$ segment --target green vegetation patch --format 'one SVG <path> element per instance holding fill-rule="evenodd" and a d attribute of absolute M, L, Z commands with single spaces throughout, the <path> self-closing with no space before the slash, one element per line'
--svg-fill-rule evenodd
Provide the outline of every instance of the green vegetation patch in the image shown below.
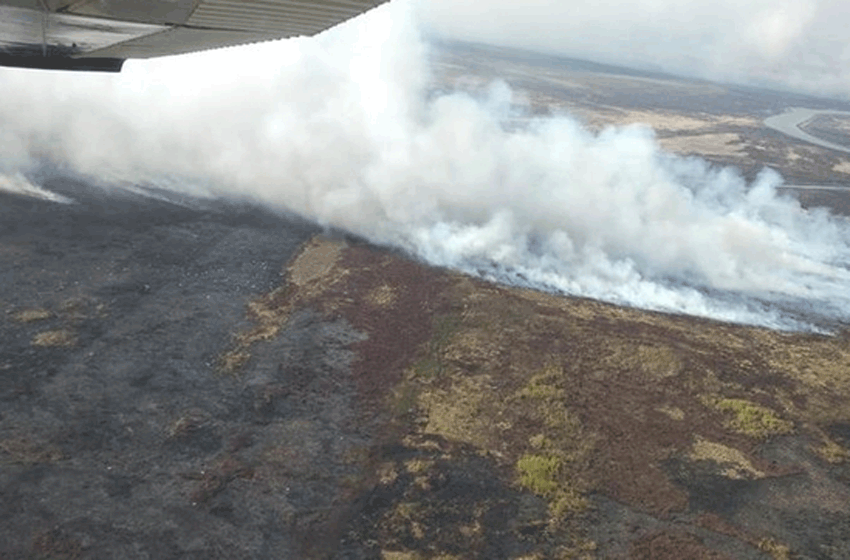
<path fill-rule="evenodd" d="M 660 346 L 640 345 L 637 351 L 637 355 L 644 372 L 656 378 L 664 378 L 674 376 L 679 374 L 683 367 L 681 358 L 676 354 L 672 348 L 665 346 Z"/>
<path fill-rule="evenodd" d="M 581 423 L 568 406 L 564 389 L 565 373 L 562 367 L 551 360 L 550 363 L 535 373 L 523 387 L 515 393 L 515 398 L 524 403 L 529 417 L 542 422 L 543 432 L 530 437 L 528 443 L 533 452 L 521 456 L 516 463 L 520 486 L 548 499 L 550 513 L 554 522 L 560 519 L 566 514 L 581 512 L 588 506 L 581 493 L 584 484 L 580 475 L 584 462 L 593 450 L 594 438 L 584 430 Z"/>
<path fill-rule="evenodd" d="M 765 538 L 760 541 L 758 545 L 758 549 L 769 554 L 775 560 L 790 560 L 792 556 L 790 548 L 770 538 Z"/>
<path fill-rule="evenodd" d="M 461 325 L 460 320 L 457 316 L 449 314 L 436 317 L 432 324 L 432 335 L 428 343 L 425 356 L 413 365 L 412 369 L 413 375 L 425 380 L 441 377 L 446 371 L 446 363 L 445 356 L 446 350 L 459 330 Z"/>
<path fill-rule="evenodd" d="M 425 433 L 437 434 L 455 441 L 461 441 L 473 444 L 483 449 L 488 449 L 498 441 L 491 419 L 495 416 L 497 404 L 494 402 L 495 394 L 487 388 L 491 383 L 490 376 L 477 376 L 473 377 L 460 377 L 455 381 L 450 390 L 437 390 L 424 392 L 420 395 L 419 402 L 423 409 L 427 410 L 428 422 L 424 429 Z"/>
<path fill-rule="evenodd" d="M 679 375 L 684 368 L 682 359 L 673 348 L 662 344 L 636 344 L 628 342 L 622 342 L 618 344 L 612 344 L 606 350 L 607 355 L 601 360 L 601 364 L 606 370 L 615 371 L 626 371 L 638 373 L 653 379 L 663 379 Z"/>
<path fill-rule="evenodd" d="M 403 417 L 415 412 L 418 405 L 419 395 L 419 388 L 416 384 L 408 382 L 402 382 L 391 391 L 389 397 L 390 408 L 395 417 Z"/>
<path fill-rule="evenodd" d="M 523 487 L 540 496 L 549 499 L 549 511 L 552 516 L 552 520 L 556 522 L 566 514 L 572 512 L 580 512 L 587 508 L 587 502 L 581 494 L 568 479 L 563 459 L 556 455 L 526 454 L 519 458 L 516 464 L 516 469 L 519 476 L 518 482 Z"/>
<path fill-rule="evenodd" d="M 440 360 L 434 357 L 428 356 L 417 361 L 411 366 L 410 370 L 414 378 L 425 380 L 431 380 L 439 376 L 443 369 L 443 366 Z"/>
<path fill-rule="evenodd" d="M 531 378 L 525 386 L 516 393 L 516 397 L 522 400 L 529 401 L 533 407 L 533 415 L 541 419 L 550 430 L 550 438 L 559 447 L 565 448 L 582 439 L 582 427 L 580 422 L 569 409 L 565 401 L 565 392 L 560 385 L 564 383 L 565 374 L 561 366 L 554 365 L 547 365 Z"/>
<path fill-rule="evenodd" d="M 824 443 L 820 446 L 813 449 L 821 458 L 830 463 L 835 464 L 850 461 L 850 450 L 843 447 L 824 435 L 820 435 Z"/>
<path fill-rule="evenodd" d="M 562 461 L 559 457 L 530 454 L 524 454 L 517 462 L 516 466 L 519 476 L 519 482 L 522 486 L 543 497 L 552 497 L 557 491 L 559 486 L 557 478 L 562 466 Z"/>
<path fill-rule="evenodd" d="M 781 419 L 775 412 L 768 408 L 743 399 L 727 398 L 709 398 L 706 403 L 717 410 L 731 414 L 731 416 L 726 422 L 727 427 L 739 433 L 752 437 L 762 439 L 772 436 L 786 434 L 793 431 L 793 424 L 789 421 Z"/>
<path fill-rule="evenodd" d="M 557 385 L 560 378 L 563 377 L 563 370 L 559 367 L 550 365 L 545 367 L 540 373 L 534 375 L 519 393 L 520 397 L 546 400 L 563 398 L 563 391 Z"/>
<path fill-rule="evenodd" d="M 460 328 L 461 324 L 460 318 L 455 315 L 450 314 L 436 317 L 433 323 L 433 333 L 430 342 L 430 347 L 431 353 L 441 353 L 446 348 Z"/>

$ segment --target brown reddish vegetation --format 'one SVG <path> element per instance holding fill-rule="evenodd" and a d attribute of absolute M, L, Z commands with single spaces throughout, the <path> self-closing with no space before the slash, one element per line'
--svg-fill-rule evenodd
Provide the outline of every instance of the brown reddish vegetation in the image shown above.
<path fill-rule="evenodd" d="M 343 319 L 367 337 L 351 347 L 357 352 L 352 374 L 358 393 L 358 418 L 375 436 L 372 448 L 353 459 L 364 472 L 340 498 L 351 507 L 349 518 L 336 516 L 336 534 L 348 533 L 378 544 L 384 555 L 487 557 L 486 551 L 510 549 L 530 557 L 603 557 L 621 545 L 632 558 L 728 558 L 741 552 L 783 554 L 798 537 L 789 525 L 761 518 L 760 506 L 738 501 L 737 494 L 752 492 L 771 502 L 772 482 L 799 475 L 817 481 L 824 493 L 850 494 L 836 478 L 821 478 L 825 464 L 843 465 L 847 450 L 829 429 L 849 422 L 850 349 L 845 338 L 790 334 L 616 307 L 596 302 L 498 286 L 420 264 L 367 246 L 320 239 L 310 242 L 290 266 L 290 277 L 317 251 L 323 256 L 308 278 L 289 282 L 250 308 L 258 325 L 241 338 L 240 352 L 250 353 L 252 342 L 279 332 L 294 309 L 311 308 L 331 319 Z M 651 518 L 661 530 L 639 532 L 619 544 L 598 549 L 590 539 L 596 495 Z M 782 460 L 769 459 L 764 448 L 782 436 L 803 452 Z M 467 475 L 485 483 L 491 498 L 468 493 L 452 484 Z M 545 508 L 530 517 L 521 513 L 527 500 L 541 500 Z M 790 518 L 803 513 L 777 498 L 776 505 Z M 216 478 L 200 490 L 205 494 L 217 490 Z"/>

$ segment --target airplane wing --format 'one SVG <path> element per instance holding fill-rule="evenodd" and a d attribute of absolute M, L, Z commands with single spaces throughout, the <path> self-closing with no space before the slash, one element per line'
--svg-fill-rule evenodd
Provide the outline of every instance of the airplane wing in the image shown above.
<path fill-rule="evenodd" d="M 314 35 L 368 10 L 387 0 L 0 0 L 0 65 L 49 69 L 119 71 L 125 59 L 158 57 L 303 35 Z"/>

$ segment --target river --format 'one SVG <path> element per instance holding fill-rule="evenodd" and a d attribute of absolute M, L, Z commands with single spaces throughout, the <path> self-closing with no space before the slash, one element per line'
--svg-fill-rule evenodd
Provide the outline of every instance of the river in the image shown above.
<path fill-rule="evenodd" d="M 850 112 L 833 110 L 820 110 L 805 108 L 793 108 L 781 114 L 770 117 L 764 120 L 764 124 L 769 128 L 803 141 L 830 149 L 850 153 L 850 147 L 844 146 L 826 141 L 807 133 L 800 128 L 800 126 L 817 116 L 823 114 L 850 116 Z"/>

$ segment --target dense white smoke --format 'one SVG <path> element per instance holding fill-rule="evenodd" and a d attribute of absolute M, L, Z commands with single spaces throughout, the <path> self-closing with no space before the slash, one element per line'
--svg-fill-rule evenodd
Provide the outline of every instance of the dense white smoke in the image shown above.
<path fill-rule="evenodd" d="M 405 4 L 391 4 L 314 40 L 302 39 L 144 63 L 129 63 L 121 76 L 100 76 L 0 70 L 0 154 L 9 175 L 26 169 L 26 162 L 48 157 L 101 181 L 134 181 L 196 189 L 200 186 L 220 195 L 249 197 L 405 249 L 434 264 L 446 265 L 501 280 L 563 291 L 641 307 L 788 328 L 850 317 L 850 233 L 845 222 L 817 212 L 807 213 L 773 190 L 781 179 L 769 171 L 749 186 L 732 170 L 711 169 L 705 162 L 662 153 L 648 128 L 631 127 L 591 133 L 567 116 L 537 120 L 521 131 L 501 126 L 510 111 L 511 92 L 505 84 L 494 83 L 485 100 L 462 94 L 428 96 L 427 55 Z"/>
<path fill-rule="evenodd" d="M 421 16 L 437 35 L 568 55 L 603 62 L 633 66 L 713 79 L 769 86 L 850 99 L 850 51 L 845 32 L 850 24 L 850 11 L 845 0 L 605 0 L 593 2 L 568 2 L 548 0 L 517 2 L 510 0 L 425 0 L 420 3 Z"/>

